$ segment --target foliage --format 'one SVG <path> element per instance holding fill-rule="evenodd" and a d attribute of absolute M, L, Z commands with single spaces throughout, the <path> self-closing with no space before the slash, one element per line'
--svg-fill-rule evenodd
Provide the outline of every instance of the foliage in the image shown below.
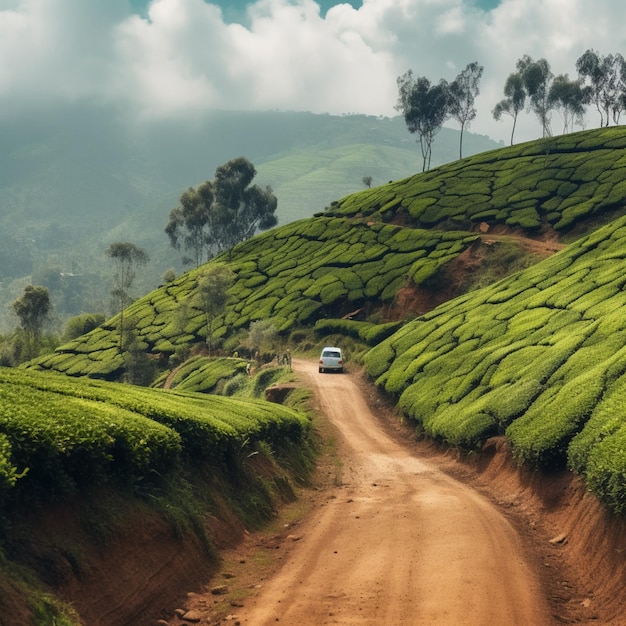
<path fill-rule="evenodd" d="M 125 348 L 125 341 L 128 330 L 125 326 L 125 310 L 132 298 L 129 292 L 135 278 L 135 267 L 144 265 L 150 260 L 146 251 L 132 243 L 126 242 L 114 242 L 106 249 L 106 255 L 113 260 L 115 269 L 114 280 L 115 287 L 112 291 L 112 296 L 115 303 L 115 309 L 119 316 L 119 347 L 121 353 Z"/>
<path fill-rule="evenodd" d="M 582 90 L 585 103 L 593 103 L 600 115 L 600 123 L 601 127 L 608 126 L 611 120 L 617 124 L 621 112 L 624 108 L 624 77 L 626 73 L 626 62 L 620 53 L 603 56 L 599 55 L 596 51 L 589 49 L 576 61 L 576 68 L 583 86 Z"/>
<path fill-rule="evenodd" d="M 475 99 L 479 94 L 479 84 L 485 67 L 479 65 L 476 61 L 468 64 L 465 68 L 450 85 L 450 115 L 458 121 L 461 127 L 459 143 L 459 158 L 462 158 L 463 135 L 465 131 L 476 117 L 476 110 L 474 106 Z"/>
<path fill-rule="evenodd" d="M 101 313 L 84 313 L 68 319 L 63 336 L 63 340 L 67 342 L 77 338 L 93 330 L 105 322 L 105 315 Z"/>
<path fill-rule="evenodd" d="M 51 304 L 48 290 L 44 287 L 39 286 L 27 285 L 24 289 L 23 295 L 13 302 L 13 308 L 19 319 L 20 325 L 24 333 L 26 346 L 22 356 L 24 361 L 34 357 L 37 353 L 40 343 L 42 327 L 49 315 L 51 310 Z"/>
<path fill-rule="evenodd" d="M 438 84 L 432 85 L 429 79 L 425 77 L 414 77 L 411 69 L 397 79 L 399 95 L 396 109 L 401 111 L 410 133 L 417 133 L 423 159 L 422 172 L 430 168 L 433 141 L 436 135 L 449 115 L 449 106 L 450 100 L 449 87 L 446 81 L 442 79 Z"/>
<path fill-rule="evenodd" d="M 500 120 L 503 114 L 509 115 L 513 120 L 511 135 L 510 144 L 513 145 L 515 129 L 519 113 L 524 110 L 527 96 L 522 75 L 518 72 L 514 72 L 508 76 L 504 86 L 504 92 L 505 98 L 497 103 L 492 111 L 492 115 L 496 121 Z"/>
<path fill-rule="evenodd" d="M 243 157 L 238 157 L 216 168 L 214 181 L 205 181 L 196 189 L 190 188 L 181 195 L 178 207 L 171 210 L 165 230 L 172 246 L 177 249 L 183 248 L 192 253 L 196 267 L 215 254 L 229 249 L 238 243 L 252 237 L 257 230 L 266 230 L 277 224 L 276 212 L 277 200 L 271 188 L 251 184 L 257 172 L 252 163 Z"/>
<path fill-rule="evenodd" d="M 550 115 L 551 108 L 550 104 L 550 94 L 552 82 L 554 76 L 547 60 L 543 58 L 535 61 L 529 55 L 525 55 L 517 61 L 516 67 L 521 76 L 528 98 L 530 108 L 537 116 L 542 127 L 542 134 L 543 138 L 551 136 Z"/>
<path fill-rule="evenodd" d="M 251 354 L 258 352 L 262 353 L 266 351 L 274 352 L 276 348 L 276 344 L 278 339 L 278 330 L 271 319 L 262 319 L 251 322 L 248 333 L 247 342 Z"/>
<path fill-rule="evenodd" d="M 262 401 L 225 398 L 188 393 L 146 389 L 135 386 L 74 379 L 65 376 L 0 368 L 0 486 L 0 500 L 26 498 L 44 499 L 54 495 L 64 495 L 108 483 L 131 487 L 139 482 L 147 484 L 178 469 L 180 465 L 208 462 L 219 466 L 245 440 L 253 443 L 263 441 L 278 446 L 285 440 L 300 441 L 307 436 L 308 421 L 294 411 Z"/>
<path fill-rule="evenodd" d="M 213 325 L 217 316 L 224 313 L 228 299 L 228 290 L 232 285 L 235 279 L 235 275 L 232 270 L 225 265 L 221 264 L 213 264 L 208 266 L 205 273 L 200 276 L 196 292 L 197 308 L 203 311 L 206 316 L 206 342 L 210 357 L 213 346 Z"/>

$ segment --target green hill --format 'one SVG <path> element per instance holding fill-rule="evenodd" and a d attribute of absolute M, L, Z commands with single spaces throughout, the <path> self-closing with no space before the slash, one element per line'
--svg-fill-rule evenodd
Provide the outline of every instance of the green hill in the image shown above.
<path fill-rule="evenodd" d="M 398 399 L 399 407 L 427 433 L 464 447 L 474 447 L 495 433 L 509 436 L 520 461 L 542 467 L 570 466 L 587 477 L 590 486 L 613 510 L 623 511 L 622 495 L 610 496 L 625 466 L 617 455 L 610 470 L 604 460 L 591 463 L 593 445 L 586 424 L 609 446 L 617 426 L 608 401 L 626 368 L 620 365 L 624 347 L 622 327 L 624 241 L 622 237 L 625 200 L 623 149 L 626 145 L 626 129 L 613 127 L 492 151 L 345 197 L 315 217 L 281 226 L 243 243 L 213 262 L 226 262 L 237 276 L 227 310 L 214 324 L 215 336 L 228 352 L 239 348 L 252 321 L 271 320 L 286 342 L 300 327 L 349 334 L 374 348 L 364 356 L 367 369 L 381 387 Z M 193 303 L 195 285 L 210 263 L 143 297 L 126 310 L 141 348 L 165 364 L 183 348 L 202 346 L 207 337 L 204 315 Z M 117 318 L 28 366 L 74 375 L 116 379 L 124 373 L 124 359 L 118 350 Z M 532 238 L 568 238 L 574 242 L 558 254 L 541 262 L 523 252 Z M 516 270 L 512 276 L 479 290 L 487 263 L 494 280 Z M 582 231 L 591 231 L 603 220 L 608 225 L 581 239 Z M 513 248 L 517 266 L 502 261 Z M 589 468 L 602 466 L 601 478 Z"/>
<path fill-rule="evenodd" d="M 86 311 L 109 311 L 110 275 L 104 251 L 112 241 L 131 241 L 147 250 L 152 262 L 137 276 L 137 294 L 154 290 L 169 267 L 182 271 L 179 254 L 170 247 L 164 230 L 169 214 L 184 190 L 214 177 L 215 168 L 233 158 L 245 155 L 258 169 L 257 183 L 271 185 L 278 199 L 277 215 L 281 224 L 311 216 L 336 199 L 363 188 L 363 176 L 372 176 L 375 185 L 405 177 L 420 169 L 419 149 L 401 117 L 383 118 L 362 115 L 336 116 L 294 112 L 216 112 L 202 120 L 128 126 L 120 121 L 116 110 L 82 107 L 63 113 L 53 110 L 35 121 L 0 117 L 0 332 L 7 332 L 16 327 L 9 308 L 28 282 L 49 287 L 58 327 L 69 316 Z M 444 128 L 435 142 L 433 160 L 438 165 L 458 158 L 458 131 Z M 465 133 L 467 155 L 494 148 L 497 144 L 489 138 Z"/>
<path fill-rule="evenodd" d="M 530 467 L 551 470 L 568 467 L 584 477 L 590 489 L 615 512 L 626 513 L 626 428 L 622 408 L 626 382 L 626 217 L 622 217 L 537 265 L 462 298 L 453 300 L 410 323 L 366 354 L 367 371 L 379 385 L 396 398 L 399 406 L 426 434 L 466 448 L 476 448 L 492 435 L 506 435 L 518 460 Z"/>

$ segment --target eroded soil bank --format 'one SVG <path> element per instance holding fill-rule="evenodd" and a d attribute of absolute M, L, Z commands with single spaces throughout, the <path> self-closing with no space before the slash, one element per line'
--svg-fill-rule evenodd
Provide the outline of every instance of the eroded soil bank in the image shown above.
<path fill-rule="evenodd" d="M 610 518 L 570 473 L 548 476 L 518 470 L 503 439 L 493 439 L 486 444 L 483 453 L 460 459 L 458 453 L 426 441 L 416 441 L 410 429 L 392 416 L 393 411 L 361 380 L 337 375 L 318 376 L 301 364 L 296 365 L 316 391 L 321 417 L 327 420 L 325 436 L 336 439 L 338 458 L 322 458 L 316 488 L 303 493 L 299 499 L 311 502 L 311 514 L 300 520 L 286 517 L 267 532 L 249 536 L 233 550 L 225 551 L 223 568 L 200 590 L 188 595 L 168 624 L 175 626 L 185 622 L 185 615 L 206 624 L 235 623 L 259 626 L 272 623 L 325 624 L 424 624 L 480 626 L 487 623 L 552 625 L 566 623 L 624 625 L 624 522 Z M 371 409 L 373 425 L 361 418 Z M 212 593 L 216 586 L 224 591 L 223 597 Z"/>

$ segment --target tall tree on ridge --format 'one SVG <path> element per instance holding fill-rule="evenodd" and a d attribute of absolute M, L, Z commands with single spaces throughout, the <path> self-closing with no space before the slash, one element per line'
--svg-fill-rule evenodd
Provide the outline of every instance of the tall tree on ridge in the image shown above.
<path fill-rule="evenodd" d="M 52 307 L 50 300 L 48 289 L 44 287 L 40 286 L 27 285 L 24 289 L 22 296 L 15 300 L 12 305 L 15 312 L 19 319 L 21 327 L 24 333 L 26 341 L 26 349 L 23 355 L 26 359 L 33 358 L 37 355 L 40 343 L 42 327 L 49 314 Z"/>
<path fill-rule="evenodd" d="M 476 118 L 476 110 L 474 106 L 475 99 L 479 92 L 479 85 L 484 69 L 485 68 L 476 62 L 472 62 L 463 70 L 449 86 L 450 94 L 450 114 L 461 124 L 459 147 L 459 158 L 462 158 L 463 135 L 465 128 L 469 128 L 470 122 Z"/>
<path fill-rule="evenodd" d="M 570 81 L 568 74 L 562 74 L 555 77 L 550 89 L 549 96 L 550 106 L 559 112 L 564 122 L 563 133 L 572 132 L 575 122 L 583 126 L 583 116 L 585 112 L 585 96 L 580 81 Z"/>
<path fill-rule="evenodd" d="M 206 344 L 210 357 L 213 349 L 213 325 L 216 317 L 224 312 L 228 299 L 228 290 L 232 285 L 236 277 L 234 273 L 230 268 L 223 264 L 209 264 L 205 273 L 200 277 L 197 289 L 196 300 L 196 305 L 205 313 L 206 319 Z"/>
<path fill-rule="evenodd" d="M 594 103 L 600 115 L 600 127 L 607 127 L 612 119 L 616 125 L 626 102 L 626 62 L 621 54 L 602 56 L 592 49 L 588 49 L 576 62 L 576 68 L 580 79 L 583 84 L 583 89 L 585 96 L 585 103 Z"/>
<path fill-rule="evenodd" d="M 242 156 L 217 167 L 214 181 L 206 181 L 196 189 L 190 188 L 180 196 L 180 205 L 171 211 L 165 230 L 173 247 L 177 249 L 183 248 L 193 254 L 193 259 L 182 259 L 187 262 L 194 259 L 196 267 L 216 254 L 230 249 L 236 244 L 253 236 L 257 230 L 266 230 L 278 224 L 275 214 L 277 206 L 277 200 L 270 186 L 262 187 L 250 184 L 256 175 L 256 169 L 252 163 Z"/>
<path fill-rule="evenodd" d="M 520 73 L 516 72 L 509 75 L 504 87 L 504 92 L 505 98 L 497 103 L 491 114 L 497 122 L 505 112 L 513 118 L 510 144 L 513 145 L 515 131 L 518 115 L 525 107 L 527 95 L 523 79 Z"/>
<path fill-rule="evenodd" d="M 149 260 L 148 254 L 141 248 L 132 243 L 124 242 L 114 242 L 108 247 L 105 254 L 113 260 L 115 266 L 114 287 L 111 293 L 114 301 L 116 309 L 120 316 L 119 321 L 120 334 L 119 351 L 123 352 L 125 348 L 125 325 L 124 314 L 125 310 L 132 300 L 129 290 L 135 280 L 135 267 L 145 265 Z"/>
<path fill-rule="evenodd" d="M 530 108 L 537 116 L 542 127 L 542 137 L 547 137 L 551 136 L 550 117 L 550 104 L 549 95 L 552 82 L 554 76 L 551 71 L 549 63 L 544 58 L 534 61 L 529 55 L 525 55 L 517 61 L 517 68 L 522 77 L 530 104 Z"/>
<path fill-rule="evenodd" d="M 417 133 L 423 159 L 423 172 L 430 168 L 433 141 L 449 114 L 450 93 L 448 83 L 442 79 L 438 84 L 434 85 L 425 77 L 414 77 L 412 70 L 408 70 L 404 75 L 398 77 L 397 82 L 399 94 L 396 110 L 401 111 L 410 133 Z"/>

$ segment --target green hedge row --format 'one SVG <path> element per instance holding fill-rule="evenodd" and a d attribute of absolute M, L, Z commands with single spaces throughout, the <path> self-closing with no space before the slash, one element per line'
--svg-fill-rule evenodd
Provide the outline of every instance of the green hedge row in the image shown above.
<path fill-rule="evenodd" d="M 377 384 L 398 398 L 399 407 L 426 433 L 464 447 L 476 447 L 496 433 L 508 436 L 517 459 L 531 467 L 554 468 L 569 466 L 583 475 L 594 492 L 615 511 L 626 511 L 626 455 L 619 451 L 625 436 L 622 396 L 626 371 L 626 218 L 621 218 L 548 259 L 491 286 L 448 302 L 408 324 L 365 354 L 366 369 Z"/>
<path fill-rule="evenodd" d="M 151 480 L 185 464 L 205 462 L 218 466 L 245 442 L 265 441 L 278 448 L 287 441 L 298 442 L 307 436 L 309 423 L 303 415 L 281 406 L 258 400 L 242 400 L 175 391 L 155 390 L 101 381 L 79 380 L 55 374 L 0 368 L 0 500 L 9 494 L 63 494 L 108 481 L 128 483 Z"/>
<path fill-rule="evenodd" d="M 583 220 L 620 206 L 626 194 L 626 160 L 620 157 L 626 144 L 626 130 L 623 126 L 585 131 L 485 152 L 387 185 L 348 196 L 332 205 L 329 214 L 347 216 L 379 216 L 389 222 L 400 214 L 406 215 L 413 226 L 428 228 L 454 223 L 466 230 L 483 221 L 534 232 L 548 225 L 558 231 L 565 231 Z"/>
<path fill-rule="evenodd" d="M 209 394 L 219 392 L 219 387 L 224 385 L 238 375 L 245 374 L 248 361 L 243 359 L 226 357 L 222 358 L 214 358 L 202 356 L 197 356 L 189 359 L 177 370 L 171 381 L 171 388 L 180 391 L 185 391 Z"/>
<path fill-rule="evenodd" d="M 315 330 L 316 334 L 323 337 L 329 335 L 340 334 L 363 341 L 366 345 L 373 346 L 377 344 L 388 337 L 404 325 L 402 321 L 384 323 L 380 324 L 376 324 L 369 322 L 346 319 L 326 319 L 320 320 L 315 324 Z"/>

